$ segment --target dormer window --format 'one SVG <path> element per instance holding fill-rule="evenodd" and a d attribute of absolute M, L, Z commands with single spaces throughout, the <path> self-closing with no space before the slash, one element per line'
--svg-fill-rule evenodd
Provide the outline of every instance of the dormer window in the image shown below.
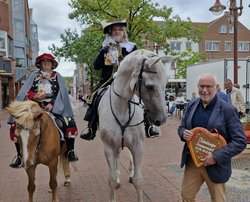
<path fill-rule="evenodd" d="M 227 33 L 227 25 L 221 25 L 219 28 L 219 33 Z"/>
<path fill-rule="evenodd" d="M 229 25 L 229 33 L 234 33 L 234 26 L 233 25 Z"/>

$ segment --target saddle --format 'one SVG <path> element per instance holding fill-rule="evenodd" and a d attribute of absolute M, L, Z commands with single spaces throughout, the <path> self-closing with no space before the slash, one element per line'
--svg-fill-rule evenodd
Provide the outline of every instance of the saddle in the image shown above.
<path fill-rule="evenodd" d="M 107 91 L 108 87 L 107 85 L 106 87 L 100 88 L 93 93 L 92 92 L 91 98 L 91 102 L 89 101 L 88 103 L 89 107 L 85 115 L 84 120 L 89 121 L 89 123 L 92 119 L 94 115 L 96 115 L 96 119 L 97 121 L 97 116 L 98 116 L 97 112 L 98 106 L 100 102 L 101 99 L 106 91 Z"/>
<path fill-rule="evenodd" d="M 55 119 L 54 117 L 55 122 L 58 127 L 63 133 L 64 135 L 67 127 L 65 120 L 64 121 L 63 117 L 56 115 L 54 115 Z"/>

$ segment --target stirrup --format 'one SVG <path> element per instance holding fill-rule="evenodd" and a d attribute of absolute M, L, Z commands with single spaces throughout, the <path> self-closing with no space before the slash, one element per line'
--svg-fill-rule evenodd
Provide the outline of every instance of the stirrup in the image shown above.
<path fill-rule="evenodd" d="M 22 166 L 22 159 L 20 155 L 15 155 L 17 156 L 14 156 L 11 162 L 12 163 L 8 165 L 12 168 L 21 168 Z M 17 163 L 18 159 L 20 160 L 20 164 Z"/>
<path fill-rule="evenodd" d="M 69 150 L 67 153 L 67 158 L 69 162 L 74 162 L 79 160 L 79 159 L 75 151 L 73 150 Z M 73 154 L 71 155 L 74 155 L 74 158 L 70 158 L 72 157 L 70 156 L 72 152 Z"/>
<path fill-rule="evenodd" d="M 94 139 L 95 135 L 93 135 L 93 129 L 91 127 L 87 127 L 83 129 L 80 135 L 81 140 L 82 139 L 89 140 L 89 141 Z M 83 134 L 86 129 L 88 129 L 88 132 L 84 134 Z"/>
<path fill-rule="evenodd" d="M 147 132 L 148 136 L 146 136 L 150 138 L 159 137 L 159 135 L 160 135 L 158 131 L 154 131 L 153 129 L 155 128 L 153 126 L 149 126 L 149 127 Z"/>

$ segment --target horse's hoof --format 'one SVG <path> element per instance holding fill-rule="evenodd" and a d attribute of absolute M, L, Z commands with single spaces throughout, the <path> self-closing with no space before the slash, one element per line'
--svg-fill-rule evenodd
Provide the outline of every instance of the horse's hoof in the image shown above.
<path fill-rule="evenodd" d="M 119 184 L 121 183 L 117 183 L 116 187 L 115 188 L 115 189 L 119 189 L 121 185 Z"/>
<path fill-rule="evenodd" d="M 129 179 L 129 183 L 133 184 L 133 180 L 131 176 Z"/>
<path fill-rule="evenodd" d="M 48 193 L 52 193 L 52 189 L 50 187 L 48 190 Z"/>
<path fill-rule="evenodd" d="M 70 186 L 70 181 L 65 181 L 64 184 L 64 186 Z"/>

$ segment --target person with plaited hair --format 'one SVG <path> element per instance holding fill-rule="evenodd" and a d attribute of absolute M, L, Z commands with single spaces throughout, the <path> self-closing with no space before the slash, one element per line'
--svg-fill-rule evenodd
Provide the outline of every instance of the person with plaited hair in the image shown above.
<path fill-rule="evenodd" d="M 116 19 L 111 22 L 105 20 L 101 22 L 103 28 L 103 32 L 106 36 L 105 40 L 103 41 L 102 46 L 100 50 L 93 63 L 96 70 L 101 70 L 101 79 L 93 91 L 92 95 L 101 87 L 105 87 L 112 83 L 114 74 L 117 70 L 121 61 L 122 61 L 125 56 L 137 49 L 137 47 L 135 43 L 128 41 L 128 36 L 126 30 L 127 23 L 126 20 Z M 83 139 L 88 140 L 92 140 L 95 138 L 95 134 L 97 130 L 97 125 L 98 121 L 97 110 L 93 105 L 92 101 L 91 101 L 85 115 L 84 120 L 88 121 L 88 126 L 87 131 L 83 130 L 80 136 Z M 144 116 L 145 118 L 145 128 L 147 137 L 155 137 L 159 136 L 159 132 L 154 129 L 150 124 L 147 118 L 146 112 Z"/>
<path fill-rule="evenodd" d="M 75 138 L 78 133 L 76 124 L 74 120 L 74 116 L 73 111 L 71 106 L 68 92 L 64 78 L 60 74 L 54 70 L 58 65 L 58 63 L 55 59 L 53 55 L 45 53 L 36 58 L 35 66 L 40 70 L 33 71 L 20 90 L 16 98 L 17 101 L 30 100 L 37 102 L 44 110 L 50 112 L 57 118 L 61 120 L 67 120 L 64 124 L 64 131 L 61 131 L 64 133 L 67 146 L 67 150 L 65 154 L 68 158 L 69 161 L 77 161 L 78 158 L 74 150 Z M 15 143 L 17 154 L 15 161 L 10 164 L 10 167 L 15 168 L 21 167 L 22 161 L 20 150 L 20 145 L 16 142 L 15 133 L 16 126 L 15 121 L 13 117 L 9 117 L 8 121 L 7 123 L 11 125 L 10 132 L 10 137 Z"/>

